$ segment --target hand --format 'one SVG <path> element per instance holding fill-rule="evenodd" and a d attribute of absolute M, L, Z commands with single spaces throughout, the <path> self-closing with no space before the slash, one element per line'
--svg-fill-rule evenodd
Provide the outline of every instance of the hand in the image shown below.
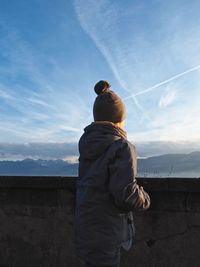
<path fill-rule="evenodd" d="M 141 186 L 139 187 L 140 191 L 140 199 L 141 199 L 144 204 L 145 202 L 145 193 L 143 187 L 144 186 Z"/>
<path fill-rule="evenodd" d="M 150 205 L 150 199 L 149 195 L 145 192 L 142 186 L 140 186 L 140 190 L 141 190 L 143 194 L 144 202 L 143 201 L 144 205 L 143 208 L 146 209 L 148 209 Z"/>
<path fill-rule="evenodd" d="M 143 186 L 140 186 L 140 190 L 144 192 Z"/>

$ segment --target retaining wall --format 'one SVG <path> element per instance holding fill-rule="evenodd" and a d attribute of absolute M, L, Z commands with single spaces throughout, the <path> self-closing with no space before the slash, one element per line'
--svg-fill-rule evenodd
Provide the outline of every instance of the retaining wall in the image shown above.
<path fill-rule="evenodd" d="M 74 254 L 74 241 L 73 228 L 75 199 L 75 181 L 76 177 L 0 177 L 0 267 L 83 267 L 82 263 Z M 137 233 L 134 245 L 129 252 L 122 251 L 121 266 L 124 267 L 154 267 L 183 267 L 200 266 L 200 179 L 182 178 L 138 178 L 138 183 L 144 187 L 149 193 L 151 198 L 151 207 L 148 211 L 135 213 L 134 217 Z"/>

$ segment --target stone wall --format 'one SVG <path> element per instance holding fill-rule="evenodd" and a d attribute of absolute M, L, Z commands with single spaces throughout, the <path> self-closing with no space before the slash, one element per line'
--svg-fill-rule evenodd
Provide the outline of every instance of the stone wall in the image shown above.
<path fill-rule="evenodd" d="M 74 254 L 74 244 L 73 225 L 75 198 L 75 181 L 76 177 L 0 177 L 0 267 L 83 267 L 82 263 Z M 149 193 L 151 197 L 151 207 L 148 211 L 135 213 L 135 221 L 137 232 L 134 247 L 128 252 L 122 251 L 121 266 L 126 267 L 136 266 L 139 267 L 157 267 L 200 266 L 200 179 L 164 178 L 138 178 L 138 183 L 143 186 Z"/>

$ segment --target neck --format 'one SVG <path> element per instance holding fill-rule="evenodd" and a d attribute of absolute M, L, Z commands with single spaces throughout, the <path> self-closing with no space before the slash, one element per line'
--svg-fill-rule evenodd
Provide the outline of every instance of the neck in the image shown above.
<path fill-rule="evenodd" d="M 115 123 L 116 127 L 117 125 L 118 127 L 123 129 L 124 123 L 124 121 L 120 122 Z"/>

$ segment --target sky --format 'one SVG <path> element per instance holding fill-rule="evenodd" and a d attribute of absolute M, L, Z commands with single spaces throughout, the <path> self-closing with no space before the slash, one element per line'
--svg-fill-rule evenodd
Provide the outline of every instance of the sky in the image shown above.
<path fill-rule="evenodd" d="M 53 0 L 49 1 L 45 0 L 0 0 L 0 143 L 28 143 L 37 142 L 48 143 L 77 142 L 82 134 L 84 128 L 93 121 L 92 107 L 96 96 L 93 89 L 96 82 L 102 79 L 108 80 L 112 88 L 123 100 L 126 106 L 126 114 L 125 129 L 130 140 L 134 142 L 145 141 L 192 141 L 199 140 L 200 130 L 200 30 L 200 1 L 172 0 L 167 1 L 155 0 L 129 0 L 125 1 L 115 0 Z"/>

